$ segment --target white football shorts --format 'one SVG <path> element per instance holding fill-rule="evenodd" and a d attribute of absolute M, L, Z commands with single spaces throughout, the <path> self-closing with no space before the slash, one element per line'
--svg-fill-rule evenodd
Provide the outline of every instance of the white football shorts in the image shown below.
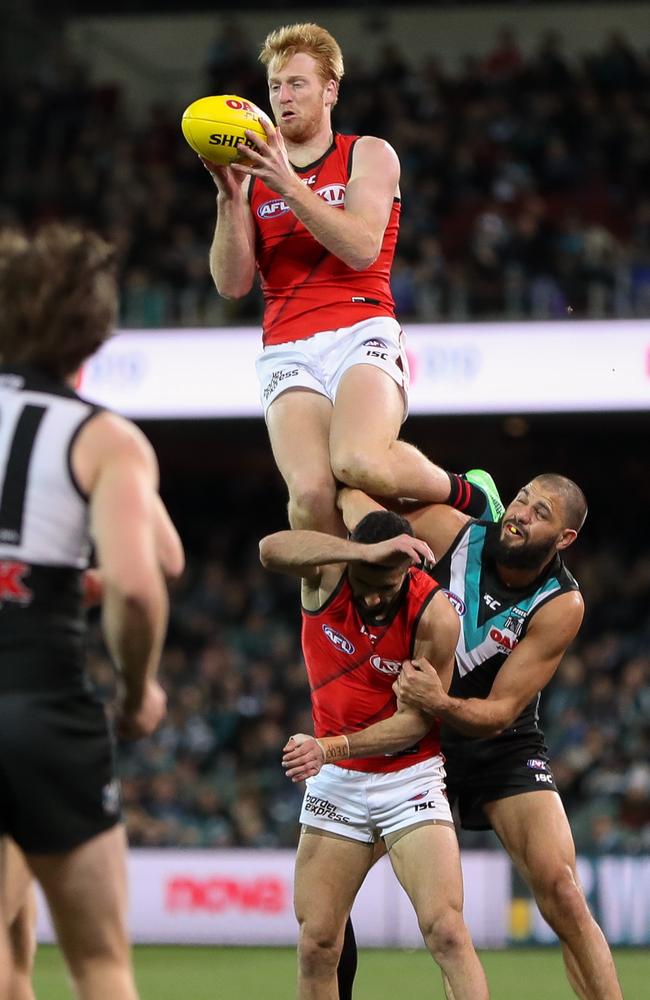
<path fill-rule="evenodd" d="M 304 388 L 320 393 L 334 402 L 341 379 L 350 367 L 361 364 L 371 365 L 384 371 L 399 385 L 404 401 L 404 420 L 408 411 L 409 370 L 402 331 L 397 321 L 390 317 L 373 317 L 348 327 L 318 333 L 305 339 L 266 347 L 256 360 L 256 370 L 260 385 L 260 397 L 265 417 L 269 407 L 287 389 Z"/>
<path fill-rule="evenodd" d="M 445 775 L 443 757 L 439 755 L 398 771 L 366 773 L 331 765 L 324 765 L 318 775 L 308 779 L 300 817 L 301 824 L 365 843 L 373 843 L 381 838 L 413 826 L 432 821 L 453 823 L 444 783 Z"/>

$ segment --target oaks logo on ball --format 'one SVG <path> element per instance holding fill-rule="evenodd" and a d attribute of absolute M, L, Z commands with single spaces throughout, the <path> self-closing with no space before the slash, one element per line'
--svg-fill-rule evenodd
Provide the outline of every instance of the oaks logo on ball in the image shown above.
<path fill-rule="evenodd" d="M 329 625 L 323 623 L 322 628 L 323 632 L 332 644 L 343 652 L 349 655 L 353 654 L 355 651 L 355 647 L 351 641 Z"/>
<path fill-rule="evenodd" d="M 234 110 L 243 110 L 255 113 L 257 110 L 254 105 L 244 100 L 240 100 L 233 98 L 229 98 L 225 103 L 230 108 Z"/>
<path fill-rule="evenodd" d="M 401 661 L 384 659 L 374 654 L 370 659 L 370 662 L 374 669 L 385 674 L 394 675 L 399 673 L 402 665 Z"/>
<path fill-rule="evenodd" d="M 330 205 L 334 207 L 344 206 L 346 188 L 344 184 L 334 183 L 315 190 L 315 193 L 318 195 Z"/>

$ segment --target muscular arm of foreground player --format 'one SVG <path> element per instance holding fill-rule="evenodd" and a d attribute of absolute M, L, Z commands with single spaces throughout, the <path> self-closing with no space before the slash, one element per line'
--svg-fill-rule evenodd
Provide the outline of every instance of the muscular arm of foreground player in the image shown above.
<path fill-rule="evenodd" d="M 167 590 L 162 572 L 158 533 L 167 527 L 161 516 L 157 491 L 158 471 L 156 458 L 144 435 L 133 425 L 114 414 L 103 413 L 85 425 L 76 441 L 72 456 L 73 467 L 80 483 L 90 497 L 90 530 L 96 546 L 103 591 L 102 622 L 107 645 L 123 679 L 125 691 L 119 723 L 125 736 L 149 735 L 164 717 L 166 698 L 156 680 L 156 676 L 167 624 L 168 606 Z M 172 563 L 182 559 L 182 550 L 169 555 Z M 164 540 L 175 550 L 176 539 L 168 534 Z"/>
<path fill-rule="evenodd" d="M 539 691 L 543 689 L 553 676 L 569 644 L 577 633 L 581 623 L 584 609 L 581 595 L 575 591 L 554 599 L 536 613 L 525 636 L 511 653 L 497 674 L 489 695 L 484 699 L 473 698 L 463 699 L 449 696 L 440 683 L 436 672 L 425 658 L 404 666 L 396 685 L 398 696 L 405 704 L 431 714 L 468 736 L 480 738 L 497 735 L 510 725 Z"/>
<path fill-rule="evenodd" d="M 294 734 L 284 748 L 282 764 L 289 778 L 295 783 L 318 773 L 324 763 L 331 763 L 350 758 L 382 755 L 397 752 L 413 745 L 430 730 L 432 722 L 431 717 L 400 702 L 394 715 L 358 732 L 316 739 L 306 734 Z M 459 633 L 458 616 L 443 593 L 439 590 L 433 597 L 421 619 L 415 642 L 415 657 L 428 657 L 444 691 L 448 688 L 452 676 L 455 650 Z"/>

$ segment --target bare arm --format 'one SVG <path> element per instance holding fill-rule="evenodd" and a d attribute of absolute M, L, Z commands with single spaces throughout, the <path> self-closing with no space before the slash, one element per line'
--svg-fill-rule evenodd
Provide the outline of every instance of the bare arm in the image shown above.
<path fill-rule="evenodd" d="M 334 209 L 302 182 L 291 166 L 280 130 L 267 129 L 268 143 L 263 142 L 250 131 L 247 135 L 255 145 L 246 151 L 251 166 L 236 165 L 232 168 L 236 173 L 260 177 L 271 189 L 277 192 L 319 243 L 354 270 L 365 270 L 378 258 L 399 181 L 400 168 L 396 152 L 383 140 L 368 136 L 360 138 L 355 146 L 352 171 L 347 184 L 344 211 Z"/>
<path fill-rule="evenodd" d="M 161 568 L 156 538 L 157 484 L 157 463 L 151 447 L 136 427 L 110 414 L 102 414 L 83 429 L 73 451 L 73 464 L 90 495 L 90 528 L 96 547 L 103 592 L 102 623 L 108 648 L 121 673 L 125 689 L 123 720 L 132 735 L 153 731 L 164 711 L 164 693 L 154 684 L 167 623 L 168 609 L 167 590 Z"/>
<path fill-rule="evenodd" d="M 403 535 L 373 544 L 359 543 L 320 532 L 307 530 L 285 530 L 266 536 L 259 543 L 260 559 L 265 568 L 308 579 L 318 578 L 322 566 L 346 563 L 360 562 L 389 567 L 405 562 L 411 565 L 432 557 L 428 545 L 408 535 Z"/>
<path fill-rule="evenodd" d="M 402 669 L 398 686 L 399 696 L 405 703 L 436 716 L 466 735 L 479 738 L 497 735 L 511 724 L 538 691 L 542 690 L 553 676 L 569 644 L 578 632 L 583 616 L 583 601 L 578 592 L 572 592 L 555 599 L 536 613 L 525 636 L 510 654 L 498 673 L 488 697 L 484 699 L 450 697 L 441 686 L 437 674 L 424 659 Z"/>
<path fill-rule="evenodd" d="M 248 182 L 242 175 L 238 175 L 229 167 L 217 165 L 201 158 L 218 189 L 217 204 L 217 221 L 209 258 L 210 270 L 218 292 L 223 298 L 240 299 L 252 289 L 255 273 L 255 239 L 253 217 L 247 200 Z"/>

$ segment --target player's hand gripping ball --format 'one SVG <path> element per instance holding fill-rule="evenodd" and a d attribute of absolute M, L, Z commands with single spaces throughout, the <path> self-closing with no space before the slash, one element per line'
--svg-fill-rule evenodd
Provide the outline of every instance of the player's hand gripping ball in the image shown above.
<path fill-rule="evenodd" d="M 267 135 L 262 124 L 263 119 L 271 129 L 273 124 L 264 112 L 251 102 L 235 95 L 222 95 L 201 98 L 190 105 L 184 112 L 181 123 L 184 137 L 193 150 L 209 161 L 221 165 L 228 165 L 234 162 L 245 162 L 245 149 L 253 144 L 245 135 L 246 130 L 252 131 L 263 141 L 267 142 Z"/>

